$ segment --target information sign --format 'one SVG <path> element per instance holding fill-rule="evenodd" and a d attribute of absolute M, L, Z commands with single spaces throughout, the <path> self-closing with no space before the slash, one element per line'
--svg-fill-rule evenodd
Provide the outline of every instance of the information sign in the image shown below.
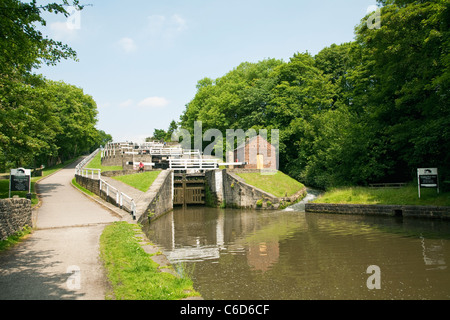
<path fill-rule="evenodd" d="M 420 191 L 421 187 L 426 188 L 437 188 L 437 192 L 439 193 L 438 168 L 419 168 L 418 171 L 418 185 L 419 199 L 421 195 Z"/>
<path fill-rule="evenodd" d="M 11 191 L 25 191 L 29 193 L 31 189 L 31 170 L 20 168 L 18 169 L 11 169 L 10 178 L 10 188 L 9 197 L 11 197 Z"/>

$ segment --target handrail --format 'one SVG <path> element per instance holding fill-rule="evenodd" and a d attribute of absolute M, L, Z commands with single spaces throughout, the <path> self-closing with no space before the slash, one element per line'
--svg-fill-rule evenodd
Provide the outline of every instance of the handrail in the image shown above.
<path fill-rule="evenodd" d="M 169 168 L 172 169 L 186 169 L 184 170 L 191 169 L 216 169 L 219 167 L 218 163 L 219 159 L 169 159 Z"/>
<path fill-rule="evenodd" d="M 84 168 L 84 166 L 92 160 L 97 154 L 100 150 L 100 148 L 96 150 L 77 165 L 75 174 L 81 176 L 101 181 L 100 182 L 100 193 L 105 192 L 107 197 L 110 197 L 110 191 L 115 194 L 116 204 L 118 206 L 122 209 L 124 208 L 128 208 L 135 221 L 136 219 L 136 205 L 133 199 L 124 193 L 119 191 L 119 190 L 108 183 L 101 178 L 101 169 Z M 106 190 L 102 191 L 104 186 L 106 186 Z M 128 204 L 128 206 L 124 206 L 124 202 Z"/>
<path fill-rule="evenodd" d="M 80 170 L 88 163 L 94 158 L 101 149 L 99 148 L 92 153 L 81 161 L 76 167 L 76 173 L 77 175 L 79 170 Z"/>
<path fill-rule="evenodd" d="M 136 205 L 133 199 L 110 184 L 104 180 L 100 178 L 100 191 L 105 193 L 107 197 L 114 198 L 109 194 L 111 193 L 115 194 L 115 199 L 116 203 L 121 209 L 126 208 L 127 208 L 132 215 L 133 216 L 133 220 L 136 220 Z M 126 201 L 128 204 L 128 206 L 123 205 Z M 106 186 L 106 190 L 104 192 L 103 187 Z"/>

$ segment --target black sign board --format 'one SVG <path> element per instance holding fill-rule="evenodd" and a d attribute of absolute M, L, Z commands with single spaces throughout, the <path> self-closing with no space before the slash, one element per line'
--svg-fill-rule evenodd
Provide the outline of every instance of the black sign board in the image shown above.
<path fill-rule="evenodd" d="M 28 192 L 29 194 L 31 187 L 31 170 L 29 170 L 20 168 L 18 169 L 13 169 L 11 170 L 10 179 L 10 192 L 13 191 L 19 191 Z"/>
<path fill-rule="evenodd" d="M 12 175 L 11 178 L 11 191 L 25 191 L 29 192 L 30 187 L 30 176 L 23 175 L 23 176 Z"/>
<path fill-rule="evenodd" d="M 437 188 L 437 192 L 439 193 L 438 171 L 438 169 L 436 168 L 422 168 L 418 169 L 418 185 L 419 199 L 421 195 L 420 193 L 420 189 L 421 187 L 428 188 Z"/>

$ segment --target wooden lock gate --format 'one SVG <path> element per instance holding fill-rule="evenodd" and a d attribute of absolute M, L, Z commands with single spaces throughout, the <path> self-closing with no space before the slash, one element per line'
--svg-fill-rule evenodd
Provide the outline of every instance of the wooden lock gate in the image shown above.
<path fill-rule="evenodd" d="M 189 205 L 205 205 L 205 174 L 185 174 L 187 173 L 180 174 L 176 173 L 174 176 L 174 198 L 173 202 L 174 206 L 176 205 L 180 205 L 184 206 Z"/>

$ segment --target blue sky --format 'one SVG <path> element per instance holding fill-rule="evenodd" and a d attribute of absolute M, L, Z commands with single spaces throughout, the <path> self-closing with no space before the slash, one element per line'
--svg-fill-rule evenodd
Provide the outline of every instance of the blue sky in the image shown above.
<path fill-rule="evenodd" d="M 317 1 L 295 0 L 268 1 L 264 0 L 183 0 L 150 1 L 138 0 L 83 0 L 81 4 L 93 4 L 67 19 L 63 16 L 49 15 L 43 32 L 53 38 L 68 44 L 78 53 L 79 62 L 64 61 L 54 67 L 44 67 L 36 71 L 53 80 L 59 80 L 80 87 L 97 102 L 99 113 L 98 128 L 112 135 L 115 141 L 141 141 L 152 134 L 155 128 L 166 130 L 172 120 L 178 121 L 188 102 L 195 96 L 197 81 L 205 77 L 216 78 L 224 75 L 244 61 L 255 62 L 268 58 L 287 60 L 297 52 L 309 52 L 314 55 L 327 46 L 352 41 L 354 37 L 354 28 L 366 14 L 369 7 L 376 4 L 376 0 L 321 0 Z"/>

